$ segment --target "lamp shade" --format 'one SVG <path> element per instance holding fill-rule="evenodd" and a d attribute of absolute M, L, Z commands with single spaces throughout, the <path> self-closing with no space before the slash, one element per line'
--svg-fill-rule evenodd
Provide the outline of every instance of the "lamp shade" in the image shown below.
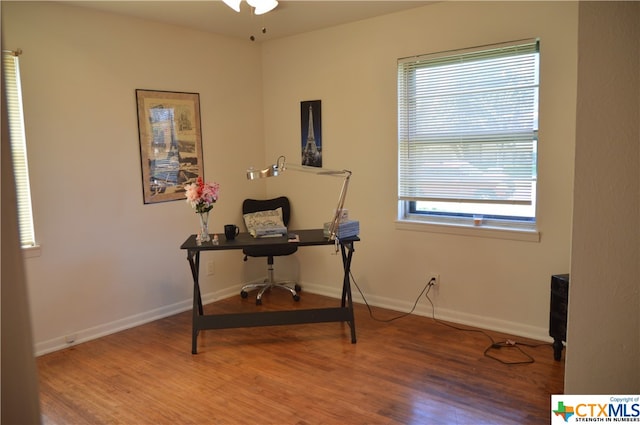
<path fill-rule="evenodd" d="M 249 168 L 247 171 L 247 179 L 250 180 L 260 179 L 261 178 L 274 177 L 279 175 L 281 170 L 275 164 L 263 169 L 257 170 L 253 168 Z"/>

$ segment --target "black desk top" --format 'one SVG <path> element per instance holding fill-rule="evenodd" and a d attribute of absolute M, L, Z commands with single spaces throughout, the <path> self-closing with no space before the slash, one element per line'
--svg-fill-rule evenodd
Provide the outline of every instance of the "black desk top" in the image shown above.
<path fill-rule="evenodd" d="M 289 242 L 287 236 L 276 237 L 256 238 L 245 232 L 239 234 L 234 240 L 227 241 L 223 233 L 219 235 L 218 245 L 214 245 L 211 241 L 198 245 L 196 241 L 196 235 L 192 235 L 181 245 L 180 249 L 195 250 L 235 250 L 262 245 L 295 244 L 299 246 L 312 246 L 329 245 L 335 243 L 324 236 L 323 229 L 309 229 L 305 230 L 290 230 L 289 233 L 294 233 L 298 235 L 300 240 L 299 242 Z M 359 241 L 359 237 L 352 237 L 344 240 L 344 242 L 351 241 Z"/>

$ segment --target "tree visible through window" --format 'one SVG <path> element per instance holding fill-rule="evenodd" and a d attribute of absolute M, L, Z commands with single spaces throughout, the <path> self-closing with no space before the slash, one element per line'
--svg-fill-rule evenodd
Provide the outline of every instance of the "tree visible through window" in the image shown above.
<path fill-rule="evenodd" d="M 538 119 L 539 50 L 537 39 L 402 59 L 398 61 L 399 200 L 403 218 L 420 218 L 438 221 L 470 221 L 474 215 L 482 215 L 485 221 L 490 220 L 505 226 L 528 227 L 535 223 L 536 178 Z"/>
<path fill-rule="evenodd" d="M 18 216 L 20 237 L 22 248 L 35 246 L 35 240 L 28 169 L 26 143 L 23 112 L 19 63 L 20 50 L 14 51 L 2 51 L 3 61 L 2 65 L 5 91 L 7 102 L 7 112 L 9 124 L 9 133 L 16 186 Z"/>

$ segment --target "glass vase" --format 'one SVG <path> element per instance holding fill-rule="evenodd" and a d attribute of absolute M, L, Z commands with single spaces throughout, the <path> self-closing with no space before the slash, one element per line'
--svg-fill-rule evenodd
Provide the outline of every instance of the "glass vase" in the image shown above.
<path fill-rule="evenodd" d="M 201 242 L 207 242 L 211 240 L 208 227 L 209 215 L 209 211 L 201 213 L 198 213 L 199 217 L 200 230 L 197 239 Z"/>

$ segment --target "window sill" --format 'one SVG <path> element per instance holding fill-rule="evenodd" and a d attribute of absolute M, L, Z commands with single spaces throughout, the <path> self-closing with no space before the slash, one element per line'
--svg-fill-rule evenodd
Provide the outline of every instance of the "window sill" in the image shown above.
<path fill-rule="evenodd" d="M 540 243 L 540 232 L 536 230 L 522 229 L 511 229 L 500 227 L 493 227 L 486 225 L 476 226 L 463 224 L 438 223 L 412 220 L 396 220 L 396 230 L 416 231 L 466 236 L 511 240 Z"/>
<path fill-rule="evenodd" d="M 39 257 L 41 254 L 41 249 L 40 245 L 33 245 L 35 246 L 25 247 L 22 248 L 23 258 L 30 258 Z"/>

